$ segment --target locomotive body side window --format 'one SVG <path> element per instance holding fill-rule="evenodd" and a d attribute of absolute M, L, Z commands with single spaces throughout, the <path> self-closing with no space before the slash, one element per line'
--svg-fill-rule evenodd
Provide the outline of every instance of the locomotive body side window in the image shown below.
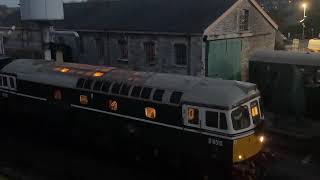
<path fill-rule="evenodd" d="M 10 84 L 10 88 L 13 89 L 15 89 L 15 82 L 13 77 L 10 77 L 9 80 Z"/>
<path fill-rule="evenodd" d="M 3 76 L 2 80 L 3 78 L 3 86 L 6 87 L 8 86 L 8 81 L 6 76 Z"/>
<path fill-rule="evenodd" d="M 183 124 L 186 126 L 198 128 L 202 127 L 201 126 L 201 116 L 202 118 L 201 112 L 202 114 L 201 108 L 195 106 L 183 105 L 182 109 L 183 117 Z"/>
<path fill-rule="evenodd" d="M 199 123 L 199 111 L 198 109 L 189 107 L 188 110 L 188 117 L 187 115 L 188 119 L 188 123 L 191 124 L 198 125 Z"/>
<path fill-rule="evenodd" d="M 223 130 L 227 130 L 228 129 L 226 115 L 225 113 L 220 113 L 220 127 L 219 128 Z"/>
<path fill-rule="evenodd" d="M 207 110 L 209 111 L 205 111 L 205 119 L 203 127 L 208 129 L 211 130 L 211 129 L 216 130 L 220 129 L 221 130 L 228 130 L 228 127 L 226 113 L 218 111 L 212 110 Z"/>
<path fill-rule="evenodd" d="M 209 127 L 214 128 L 218 128 L 219 126 L 219 114 L 218 112 L 210 111 L 206 111 L 206 126 Z"/>

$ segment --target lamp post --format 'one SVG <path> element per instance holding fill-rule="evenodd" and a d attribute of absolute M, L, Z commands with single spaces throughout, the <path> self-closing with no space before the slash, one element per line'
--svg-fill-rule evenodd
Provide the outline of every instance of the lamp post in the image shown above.
<path fill-rule="evenodd" d="M 302 6 L 304 10 L 304 14 L 303 18 L 300 22 L 302 25 L 302 39 L 304 39 L 305 35 L 305 27 L 306 27 L 304 23 L 305 18 L 307 17 L 306 14 L 307 4 L 305 3 L 303 3 Z"/>

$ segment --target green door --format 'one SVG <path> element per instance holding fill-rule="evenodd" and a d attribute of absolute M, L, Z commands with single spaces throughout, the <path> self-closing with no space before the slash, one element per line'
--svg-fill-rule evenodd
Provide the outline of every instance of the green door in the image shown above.
<path fill-rule="evenodd" d="M 240 63 L 241 59 L 241 48 L 242 44 L 240 39 L 228 39 L 230 40 L 225 40 L 209 41 L 208 48 L 207 47 L 208 53 L 207 51 L 208 59 L 207 65 L 208 69 L 208 77 L 211 77 L 227 79 L 241 80 L 241 67 Z"/>

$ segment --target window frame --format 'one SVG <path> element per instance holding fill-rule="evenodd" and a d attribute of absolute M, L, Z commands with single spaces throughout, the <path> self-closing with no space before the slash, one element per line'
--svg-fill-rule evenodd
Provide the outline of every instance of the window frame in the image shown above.
<path fill-rule="evenodd" d="M 207 108 L 203 108 L 203 118 L 204 116 L 202 128 L 208 130 L 216 131 L 225 132 L 230 130 L 230 122 L 227 120 L 229 119 L 228 116 L 228 111 L 226 111 L 215 109 Z M 208 112 L 214 112 L 218 113 L 218 126 L 217 128 L 208 126 L 207 125 L 206 121 L 207 123 L 206 114 Z M 221 114 L 225 114 L 226 120 L 227 129 L 222 129 L 221 126 Z"/>
<path fill-rule="evenodd" d="M 240 9 L 239 12 L 238 27 L 240 32 L 247 31 L 249 31 L 250 27 L 250 13 L 249 9 Z"/>
<path fill-rule="evenodd" d="M 120 39 L 121 40 L 118 40 L 119 56 L 118 60 L 120 61 L 124 61 L 127 62 L 129 58 L 129 45 L 128 40 L 124 39 Z"/>
<path fill-rule="evenodd" d="M 253 99 L 243 104 L 240 105 L 242 106 L 246 106 L 249 114 L 249 119 L 250 123 L 248 127 L 240 129 L 235 129 L 234 127 L 233 118 L 232 116 L 233 112 L 237 110 L 240 106 L 236 107 L 231 110 L 230 111 L 230 119 L 232 127 L 232 128 L 235 132 L 240 133 L 246 131 L 254 126 L 255 126 L 253 122 L 252 116 L 251 114 L 250 103 L 255 100 L 257 99 Z"/>
<path fill-rule="evenodd" d="M 204 127 L 209 128 L 216 129 L 220 129 L 220 113 L 214 110 L 205 110 L 204 113 Z M 208 122 L 207 119 L 208 112 L 209 113 L 215 113 L 217 116 L 217 120 L 216 118 L 217 122 L 217 127 L 209 126 L 207 122 Z"/>
<path fill-rule="evenodd" d="M 156 63 L 157 52 L 156 51 L 156 42 L 152 41 L 146 41 L 148 42 L 144 42 L 143 44 L 145 60 L 146 64 L 151 65 L 155 65 Z M 150 52 L 147 51 L 151 50 L 150 51 Z"/>
<path fill-rule="evenodd" d="M 175 43 L 174 46 L 174 62 L 176 66 L 180 66 L 184 67 L 188 65 L 188 48 L 186 44 L 182 43 Z M 182 47 L 182 45 L 185 49 L 185 53 L 184 51 L 185 60 L 184 58 L 185 63 L 181 64 L 178 63 L 178 50 L 177 52 L 178 48 L 178 47 Z M 179 54 L 182 54 L 181 51 Z"/>
<path fill-rule="evenodd" d="M 98 57 L 101 58 L 105 57 L 105 42 L 103 38 L 95 38 L 95 43 L 97 50 Z"/>

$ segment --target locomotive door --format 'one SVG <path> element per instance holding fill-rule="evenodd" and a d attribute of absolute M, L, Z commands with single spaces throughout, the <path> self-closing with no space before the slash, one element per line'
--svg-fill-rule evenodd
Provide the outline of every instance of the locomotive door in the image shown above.
<path fill-rule="evenodd" d="M 203 111 L 200 107 L 188 105 L 183 105 L 182 107 L 183 127 L 182 146 L 184 151 L 186 151 L 195 157 L 200 158 L 198 157 L 203 157 L 207 152 L 207 139 L 203 134 L 203 130 L 201 121 L 203 121 Z"/>

